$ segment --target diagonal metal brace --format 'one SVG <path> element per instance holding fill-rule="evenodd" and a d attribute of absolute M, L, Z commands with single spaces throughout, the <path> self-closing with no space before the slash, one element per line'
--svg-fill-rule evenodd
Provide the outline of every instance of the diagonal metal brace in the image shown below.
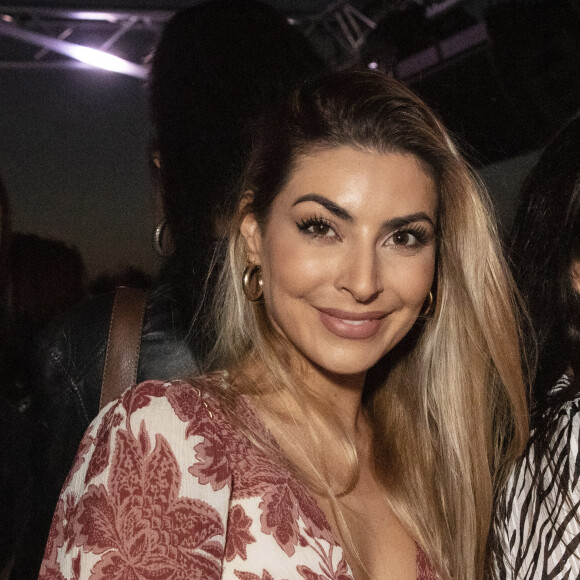
<path fill-rule="evenodd" d="M 97 49 L 84 46 L 25 29 L 11 23 L 0 20 L 0 35 L 23 41 L 96 67 L 144 80 L 148 78 L 148 72 L 146 67 L 123 59 Z"/>

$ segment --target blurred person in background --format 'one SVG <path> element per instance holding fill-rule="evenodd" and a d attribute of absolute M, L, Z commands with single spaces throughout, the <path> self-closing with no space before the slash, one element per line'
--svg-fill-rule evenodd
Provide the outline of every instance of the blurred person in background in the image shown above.
<path fill-rule="evenodd" d="M 302 80 L 326 72 L 326 67 L 301 34 L 268 5 L 250 0 L 217 0 L 178 12 L 167 24 L 154 57 L 150 85 L 151 118 L 153 129 L 150 164 L 154 182 L 159 192 L 161 220 L 155 231 L 154 246 L 166 256 L 164 265 L 148 294 L 142 333 L 137 380 L 174 378 L 194 373 L 213 339 L 204 329 L 202 312 L 190 332 L 218 235 L 220 218 L 228 213 L 228 195 L 238 182 L 249 143 L 247 130 L 254 120 L 284 99 Z M 77 307 L 39 336 L 32 354 L 33 384 L 42 393 L 36 413 L 39 430 L 34 467 L 37 483 L 33 506 L 34 526 L 29 529 L 27 543 L 19 557 L 13 578 L 36 578 L 58 494 L 87 426 L 98 411 L 113 296 L 109 293 Z"/>
<path fill-rule="evenodd" d="M 537 343 L 530 337 L 528 348 L 531 357 L 537 350 L 537 366 L 531 394 L 531 415 L 532 435 L 525 454 L 521 459 L 499 501 L 494 541 L 495 563 L 500 579 L 537 580 L 548 578 L 580 578 L 580 231 L 580 116 L 576 116 L 564 127 L 547 146 L 524 182 L 512 233 L 511 254 L 515 279 L 527 304 Z"/>
<path fill-rule="evenodd" d="M 78 250 L 60 241 L 44 238 L 34 234 L 10 233 L 8 206 L 5 191 L 1 189 L 2 219 L 0 262 L 1 274 L 0 291 L 2 310 L 0 365 L 0 425 L 2 444 L 0 495 L 0 540 L 1 552 L 0 569 L 9 570 L 14 552 L 22 546 L 22 532 L 30 519 L 29 508 L 32 481 L 31 458 L 34 448 L 35 425 L 31 413 L 31 406 L 39 404 L 38 394 L 30 380 L 28 359 L 31 339 L 52 320 L 86 297 L 86 276 L 84 263 Z"/>
<path fill-rule="evenodd" d="M 28 375 L 28 361 L 31 339 L 53 320 L 87 297 L 86 269 L 81 255 L 76 247 L 71 247 L 61 241 L 42 237 L 35 234 L 14 233 L 11 239 L 9 261 L 9 296 L 8 331 L 9 339 L 2 355 L 1 370 L 2 376 L 10 386 L 4 395 L 21 405 L 26 406 L 34 394 L 34 387 Z"/>

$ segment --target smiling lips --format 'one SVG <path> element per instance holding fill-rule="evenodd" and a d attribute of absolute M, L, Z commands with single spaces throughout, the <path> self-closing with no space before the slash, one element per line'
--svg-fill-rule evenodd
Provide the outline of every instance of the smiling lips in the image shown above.
<path fill-rule="evenodd" d="M 332 333 L 342 338 L 355 339 L 365 339 L 370 338 L 375 335 L 378 331 L 382 321 L 389 313 L 382 311 L 376 311 L 360 314 L 329 308 L 317 308 L 320 318 L 325 327 Z"/>

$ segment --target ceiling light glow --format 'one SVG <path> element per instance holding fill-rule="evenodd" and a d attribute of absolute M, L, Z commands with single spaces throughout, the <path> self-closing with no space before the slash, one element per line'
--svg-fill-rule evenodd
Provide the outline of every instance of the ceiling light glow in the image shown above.
<path fill-rule="evenodd" d="M 100 50 L 76 44 L 63 40 L 50 37 L 46 35 L 37 33 L 0 20 L 0 35 L 9 36 L 66 56 L 98 68 L 111 71 L 141 79 L 147 79 L 148 75 L 146 67 L 123 59 Z"/>
<path fill-rule="evenodd" d="M 100 50 L 70 43 L 70 47 L 67 51 L 67 55 L 75 59 L 95 67 L 114 72 L 131 76 L 135 76 L 138 78 L 147 78 L 147 75 L 141 66 L 135 64 Z"/>
<path fill-rule="evenodd" d="M 115 14 L 106 12 L 84 11 L 75 11 L 71 12 L 72 16 L 76 19 L 90 21 L 105 21 L 115 23 L 118 21 L 118 17 Z"/>

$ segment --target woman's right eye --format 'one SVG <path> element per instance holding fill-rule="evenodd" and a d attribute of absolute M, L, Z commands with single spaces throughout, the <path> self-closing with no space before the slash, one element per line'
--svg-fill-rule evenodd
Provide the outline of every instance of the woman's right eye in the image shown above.
<path fill-rule="evenodd" d="M 327 221 L 320 218 L 316 218 L 312 219 L 306 219 L 301 221 L 297 224 L 299 231 L 316 238 L 336 238 L 337 236 L 336 232 L 335 232 Z"/>

